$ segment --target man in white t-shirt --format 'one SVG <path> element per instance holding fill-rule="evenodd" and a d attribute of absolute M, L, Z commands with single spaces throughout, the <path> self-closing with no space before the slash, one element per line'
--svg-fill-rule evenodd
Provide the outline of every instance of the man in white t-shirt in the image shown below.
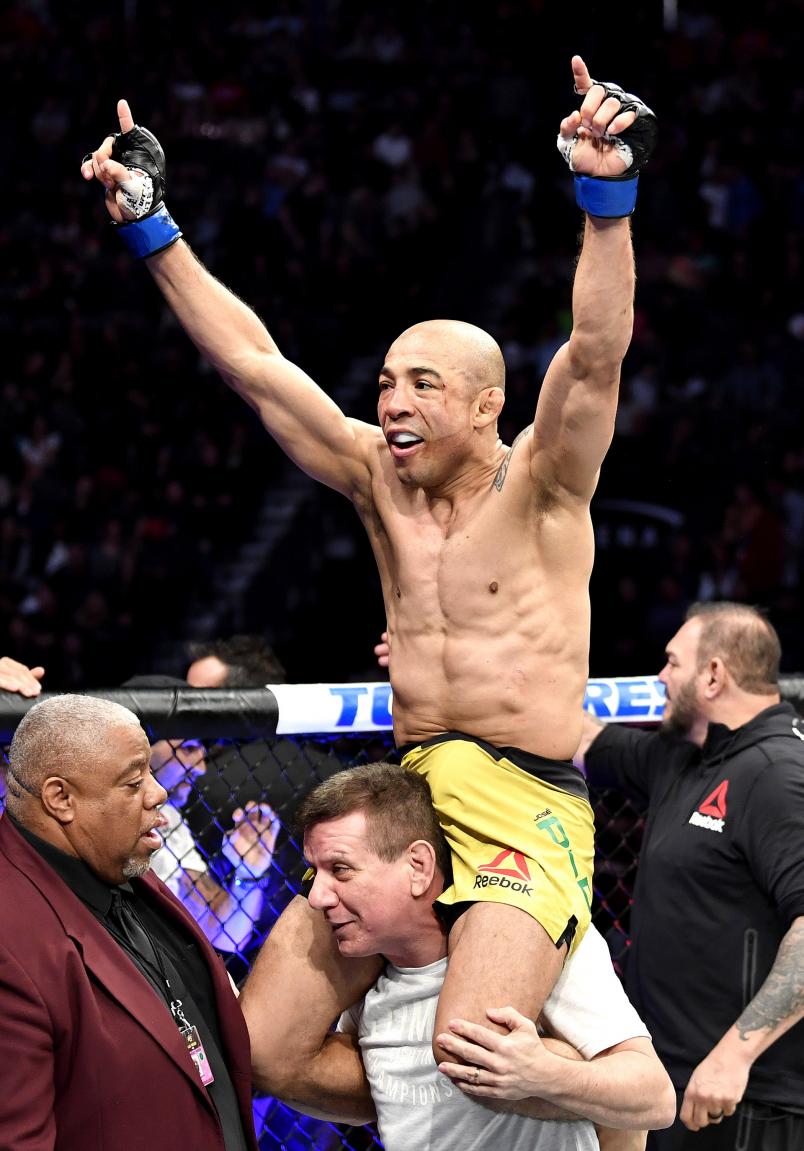
<path fill-rule="evenodd" d="M 502 1013 L 507 1021 L 495 1030 L 455 1023 L 456 1035 L 438 1037 L 451 1052 L 471 1038 L 481 1041 L 469 1047 L 485 1064 L 435 1065 L 431 1041 L 438 995 L 447 964 L 447 934 L 433 907 L 449 869 L 449 855 L 423 779 L 396 765 L 368 764 L 338 773 L 309 793 L 296 816 L 315 875 L 308 901 L 298 898 L 279 921 L 263 949 L 241 999 L 251 1036 L 255 1084 L 305 1113 L 352 1123 L 377 1120 L 386 1151 L 506 1148 L 511 1151 L 592 1151 L 599 1145 L 595 1127 L 607 1128 L 600 1145 L 624 1150 L 643 1145 L 642 1128 L 668 1126 L 674 1118 L 675 1093 L 640 1020 L 621 989 L 601 937 L 592 929 L 566 966 L 542 1016 L 550 1030 L 573 1044 L 538 1036 L 535 1028 L 510 1008 Z M 371 963 L 377 975 L 373 988 L 340 1019 L 336 1033 L 329 1028 L 350 987 L 332 988 L 324 960 L 333 949 L 354 960 L 355 986 L 363 985 Z M 322 973 L 314 996 L 307 981 L 303 998 L 295 990 L 293 963 L 302 958 Z M 514 1087 L 488 1063 L 505 1070 L 512 1060 L 521 1073 Z M 497 1096 L 493 1108 L 470 1096 L 483 1091 Z M 506 1102 L 506 1092 L 519 1092 L 524 1082 L 526 1098 Z M 290 960 L 284 931 L 294 939 L 297 951 Z"/>

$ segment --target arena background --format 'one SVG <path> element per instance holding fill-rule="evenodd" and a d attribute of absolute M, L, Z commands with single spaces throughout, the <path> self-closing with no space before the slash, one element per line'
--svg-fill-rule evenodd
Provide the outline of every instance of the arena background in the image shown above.
<path fill-rule="evenodd" d="M 261 631 L 274 644 L 293 681 L 365 678 L 384 617 L 372 561 L 352 506 L 291 470 L 245 406 L 203 364 L 108 226 L 100 192 L 79 179 L 78 160 L 115 124 L 115 104 L 121 95 L 166 144 L 170 207 L 198 254 L 268 321 L 285 354 L 298 361 L 353 414 L 373 419 L 377 367 L 388 343 L 411 321 L 444 314 L 478 322 L 501 339 L 510 370 L 503 431 L 507 443 L 531 419 L 544 366 L 566 332 L 579 218 L 567 172 L 553 146 L 558 121 L 571 105 L 569 58 L 581 50 L 594 72 L 637 89 L 660 114 L 661 144 L 642 181 L 634 225 L 639 275 L 636 328 L 624 369 L 619 421 L 594 505 L 599 550 L 593 584 L 592 675 L 642 674 L 658 668 L 663 646 L 692 598 L 726 596 L 766 604 L 782 637 L 787 670 L 804 666 L 802 604 L 797 594 L 804 536 L 804 460 L 799 397 L 804 356 L 804 309 L 801 280 L 804 191 L 798 138 L 804 91 L 793 52 L 804 18 L 801 1 L 738 8 L 678 1 L 676 30 L 663 26 L 673 6 L 655 0 L 614 14 L 607 4 L 583 4 L 573 25 L 562 4 L 543 2 L 300 3 L 230 4 L 201 15 L 198 6 L 130 0 L 100 5 L 17 0 L 0 15 L 0 44 L 8 97 L 0 108 L 10 191 L 0 234 L 3 358 L 0 433 L 0 651 L 44 666 L 50 689 L 119 683 L 135 672 L 183 672 L 182 640 L 239 631 Z"/>
<path fill-rule="evenodd" d="M 273 644 L 294 683 L 382 680 L 371 653 L 384 620 L 373 562 L 351 506 L 289 468 L 248 410 L 200 361 L 140 269 L 121 252 L 97 191 L 79 180 L 78 160 L 115 126 L 115 101 L 123 95 L 168 151 L 170 208 L 199 256 L 265 318 L 285 354 L 302 364 L 351 414 L 371 420 L 381 354 L 399 331 L 418 319 L 447 314 L 479 323 L 500 339 L 510 371 L 502 432 L 507 443 L 531 419 L 544 367 L 566 334 L 579 216 L 553 138 L 570 104 L 569 56 L 583 53 L 594 73 L 638 91 L 660 115 L 661 143 L 642 181 L 634 226 L 639 281 L 635 335 L 624 367 L 620 416 L 593 508 L 598 548 L 593 584 L 592 676 L 643 675 L 658 669 L 664 645 L 693 599 L 727 597 L 766 605 L 782 639 L 786 672 L 804 668 L 804 619 L 798 589 L 804 537 L 804 446 L 799 395 L 804 364 L 800 136 L 804 88 L 794 55 L 804 20 L 801 0 L 738 12 L 713 3 L 651 2 L 613 13 L 610 4 L 583 4 L 572 21 L 554 0 L 468 4 L 448 0 L 396 5 L 352 0 L 228 5 L 206 14 L 186 3 L 17 1 L 0 14 L 0 51 L 8 96 L 0 105 L 9 195 L 0 232 L 3 355 L 0 431 L 0 653 L 46 667 L 48 690 L 109 688 L 138 673 L 184 674 L 186 641 L 238 631 L 261 633 Z M 639 814 L 614 795 L 596 797 L 599 851 L 595 915 L 617 954 L 627 935 L 628 899 L 639 843 Z M 387 754 L 386 734 L 333 737 L 313 732 L 299 740 L 294 770 L 278 766 L 276 803 L 285 824 L 298 796 L 323 768 Z M 370 1132 L 327 1133 L 270 1102 L 259 1116 L 262 1147 L 368 1146 Z M 271 726 L 243 731 L 236 707 L 228 717 L 212 710 L 207 728 L 172 733 L 223 742 L 248 761 L 258 735 L 272 755 Z M 276 911 L 293 888 L 299 857 L 286 829 L 266 902 Z M 215 822 L 201 792 L 193 802 Z"/>

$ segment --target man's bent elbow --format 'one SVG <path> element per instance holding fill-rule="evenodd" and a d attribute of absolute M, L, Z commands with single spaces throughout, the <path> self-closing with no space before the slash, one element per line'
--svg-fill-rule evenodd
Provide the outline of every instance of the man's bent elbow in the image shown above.
<path fill-rule="evenodd" d="M 665 1073 L 664 1081 L 658 1094 L 652 1122 L 648 1125 L 650 1130 L 658 1130 L 670 1127 L 675 1120 L 677 1109 L 677 1099 L 676 1092 L 669 1078 Z"/>
<path fill-rule="evenodd" d="M 609 1126 L 625 1130 L 659 1130 L 671 1126 L 676 1116 L 676 1093 L 667 1071 L 647 1039 L 635 1039 L 624 1044 L 619 1049 L 625 1048 L 631 1061 L 627 1076 L 630 1087 L 627 1100 L 619 1115 L 610 1117 Z M 616 1054 L 619 1048 L 614 1048 L 610 1054 Z"/>
<path fill-rule="evenodd" d="M 634 1121 L 628 1126 L 653 1130 L 659 1130 L 671 1126 L 676 1117 L 677 1101 L 676 1092 L 665 1067 L 654 1053 L 649 1057 L 652 1065 L 646 1075 L 641 1094 L 645 1104 L 640 1112 L 632 1117 Z"/>
<path fill-rule="evenodd" d="M 651 1045 L 650 1052 L 646 1057 L 650 1059 L 651 1065 L 646 1086 L 645 1097 L 651 1101 L 647 1109 L 647 1114 L 642 1125 L 651 1130 L 659 1130 L 671 1126 L 675 1120 L 677 1108 L 677 1098 L 674 1086 L 666 1069 Z"/>
<path fill-rule="evenodd" d="M 668 1075 L 662 1070 L 661 1082 L 657 1072 L 657 1081 L 653 1089 L 646 1086 L 643 1093 L 643 1105 L 628 1116 L 628 1122 L 621 1125 L 624 1130 L 660 1130 L 670 1127 L 676 1119 L 677 1103 L 676 1093 Z M 612 1123 L 613 1128 L 620 1127 L 619 1123 Z"/>

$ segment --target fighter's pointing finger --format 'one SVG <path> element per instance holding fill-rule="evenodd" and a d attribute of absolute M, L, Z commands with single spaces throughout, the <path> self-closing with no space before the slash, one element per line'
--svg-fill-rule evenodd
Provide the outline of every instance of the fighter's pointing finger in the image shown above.
<path fill-rule="evenodd" d="M 104 169 L 105 163 L 111 159 L 116 137 L 109 134 L 98 149 L 84 157 L 81 164 L 81 172 L 83 177 L 88 180 L 96 178 L 108 188 L 113 186 L 115 177 Z M 117 105 L 117 112 L 121 133 L 124 134 L 132 130 L 135 126 L 133 118 L 128 102 L 122 98 Z"/>

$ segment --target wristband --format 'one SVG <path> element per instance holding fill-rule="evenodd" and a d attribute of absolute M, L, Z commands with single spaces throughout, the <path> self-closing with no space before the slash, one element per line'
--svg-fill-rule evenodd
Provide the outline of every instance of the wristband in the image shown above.
<path fill-rule="evenodd" d="M 162 202 L 155 212 L 143 219 L 116 226 L 119 235 L 131 255 L 138 259 L 144 259 L 163 251 L 179 239 L 183 234 Z"/>
<path fill-rule="evenodd" d="M 631 215 L 634 210 L 637 196 L 638 176 L 623 179 L 599 178 L 576 174 L 574 178 L 576 202 L 579 207 L 590 215 L 605 218 L 621 218 Z"/>
<path fill-rule="evenodd" d="M 254 886 L 262 883 L 266 883 L 270 878 L 270 871 L 272 864 L 272 857 L 260 874 L 256 874 L 252 868 L 243 861 L 237 864 L 230 876 L 229 881 L 233 886 L 243 887 Z"/>
<path fill-rule="evenodd" d="M 266 888 L 271 884 L 272 880 L 269 869 L 264 875 L 257 876 L 252 873 L 246 874 L 241 871 L 241 868 L 237 868 L 235 872 L 223 886 L 227 886 L 231 888 L 240 888 L 251 889 Z"/>

